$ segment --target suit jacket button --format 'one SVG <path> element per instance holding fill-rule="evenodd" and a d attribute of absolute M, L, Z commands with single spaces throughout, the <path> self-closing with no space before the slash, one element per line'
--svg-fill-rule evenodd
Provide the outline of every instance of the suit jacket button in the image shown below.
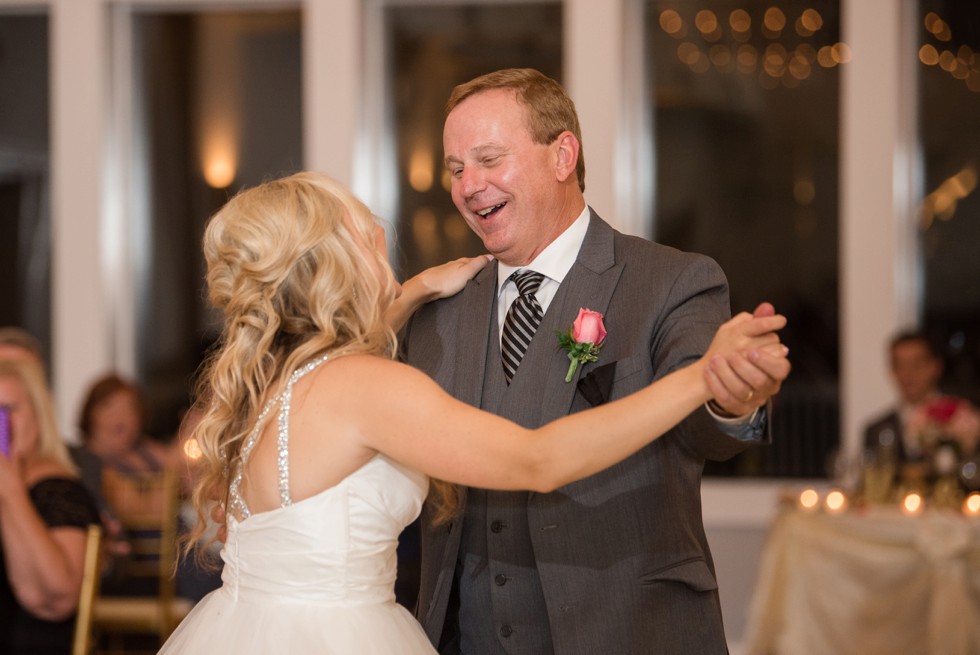
<path fill-rule="evenodd" d="M 491 524 L 490 528 L 493 533 L 501 533 L 504 528 L 504 523 L 498 520 L 494 520 Z"/>
<path fill-rule="evenodd" d="M 500 628 L 499 632 L 502 637 L 507 638 L 513 633 L 513 631 L 510 625 L 505 624 Z"/>
<path fill-rule="evenodd" d="M 499 587 L 505 585 L 508 579 L 504 574 L 499 574 L 494 577 L 495 582 Z"/>

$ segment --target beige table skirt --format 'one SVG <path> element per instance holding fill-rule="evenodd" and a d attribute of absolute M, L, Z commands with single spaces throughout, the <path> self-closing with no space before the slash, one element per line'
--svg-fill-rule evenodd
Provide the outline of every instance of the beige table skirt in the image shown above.
<path fill-rule="evenodd" d="M 980 655 L 980 520 L 949 512 L 933 511 L 909 518 L 896 509 L 881 507 L 836 515 L 792 509 L 782 512 L 775 521 L 761 557 L 759 577 L 750 612 L 745 652 L 751 655 Z"/>

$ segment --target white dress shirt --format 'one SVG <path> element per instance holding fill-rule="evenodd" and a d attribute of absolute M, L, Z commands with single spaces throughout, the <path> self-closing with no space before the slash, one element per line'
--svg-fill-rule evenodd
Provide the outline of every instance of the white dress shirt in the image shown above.
<path fill-rule="evenodd" d="M 517 267 L 498 262 L 498 331 L 502 332 L 502 327 L 508 310 L 519 294 L 516 284 L 509 278 L 514 271 L 525 269 L 533 270 L 545 276 L 535 296 L 545 314 L 562 281 L 575 262 L 589 226 L 590 218 L 590 211 L 587 205 L 578 218 L 527 265 Z"/>

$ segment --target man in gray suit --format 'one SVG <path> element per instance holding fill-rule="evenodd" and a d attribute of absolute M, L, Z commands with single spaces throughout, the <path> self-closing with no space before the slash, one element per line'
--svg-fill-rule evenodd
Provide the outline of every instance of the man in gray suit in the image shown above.
<path fill-rule="evenodd" d="M 530 427 L 628 394 L 701 356 L 716 329 L 730 314 L 726 277 L 714 261 L 616 232 L 585 204 L 580 128 L 573 104 L 558 83 L 531 69 L 492 72 L 456 88 L 448 102 L 443 144 L 456 207 L 498 261 L 482 270 L 459 295 L 424 306 L 407 326 L 403 343 L 406 360 L 426 372 L 455 397 Z M 580 654 L 683 653 L 726 653 L 716 579 L 701 519 L 700 482 L 704 460 L 727 458 L 767 438 L 765 405 L 789 370 L 765 370 L 747 357 L 719 363 L 719 374 L 708 379 L 719 405 L 699 410 L 670 433 L 622 463 L 549 494 L 466 489 L 456 519 L 435 525 L 428 505 L 422 516 L 422 579 L 417 614 L 434 643 L 444 653 Z M 506 312 L 520 292 L 510 274 L 527 268 L 544 276 L 533 296 L 544 316 L 515 372 L 506 371 L 500 357 Z M 602 313 L 608 335 L 596 362 L 585 363 L 565 382 L 569 361 L 555 334 L 570 328 L 581 307 Z"/>

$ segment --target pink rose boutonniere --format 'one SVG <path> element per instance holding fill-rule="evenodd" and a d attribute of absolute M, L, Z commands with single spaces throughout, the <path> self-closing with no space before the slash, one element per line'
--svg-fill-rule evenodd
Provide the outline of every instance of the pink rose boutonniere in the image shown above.
<path fill-rule="evenodd" d="M 579 313 L 571 328 L 565 332 L 556 331 L 561 348 L 567 349 L 570 365 L 564 381 L 570 382 L 579 364 L 598 361 L 598 356 L 607 335 L 603 322 L 603 314 L 584 308 L 580 308 Z"/>

